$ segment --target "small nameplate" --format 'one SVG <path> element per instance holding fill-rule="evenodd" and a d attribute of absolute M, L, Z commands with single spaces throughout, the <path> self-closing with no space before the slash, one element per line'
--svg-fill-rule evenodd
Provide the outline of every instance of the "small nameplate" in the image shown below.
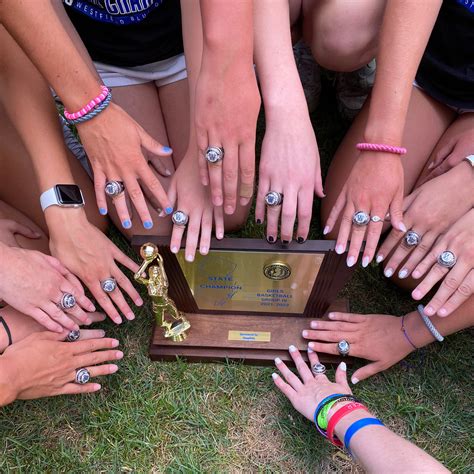
<path fill-rule="evenodd" d="M 262 332 L 242 331 L 230 330 L 228 333 L 228 341 L 237 341 L 258 342 L 271 342 L 271 332 Z"/>

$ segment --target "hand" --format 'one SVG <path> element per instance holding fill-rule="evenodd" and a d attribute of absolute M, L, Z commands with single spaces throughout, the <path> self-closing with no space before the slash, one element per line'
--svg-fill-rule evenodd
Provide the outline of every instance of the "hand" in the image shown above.
<path fill-rule="evenodd" d="M 200 236 L 200 252 L 203 256 L 209 252 L 214 214 L 216 233 L 217 238 L 222 239 L 224 234 L 224 227 L 222 207 L 214 207 L 211 201 L 209 189 L 204 187 L 199 180 L 198 173 L 198 162 L 193 153 L 188 151 L 178 168 L 173 177 L 169 192 L 170 203 L 174 206 L 177 200 L 177 209 L 186 213 L 189 217 L 187 228 L 185 256 L 187 261 L 193 261 Z M 185 227 L 173 225 L 170 247 L 173 253 L 177 253 L 180 249 Z"/>
<path fill-rule="evenodd" d="M 21 247 L 15 237 L 17 235 L 21 235 L 30 239 L 37 239 L 41 237 L 39 233 L 29 227 L 12 220 L 8 219 L 0 219 L 0 241 L 6 245 L 12 247 Z"/>
<path fill-rule="evenodd" d="M 390 153 L 368 152 L 362 152 L 350 175 L 329 216 L 324 232 L 325 235 L 332 230 L 339 216 L 343 211 L 336 247 L 336 253 L 341 254 L 345 252 L 349 235 L 350 237 L 350 246 L 347 261 L 349 267 L 353 266 L 357 261 L 362 243 L 365 235 L 366 243 L 361 266 L 366 267 L 373 258 L 382 229 L 385 215 L 390 212 L 392 226 L 404 232 L 406 228 L 402 220 L 403 186 L 404 178 L 402 165 L 399 157 Z M 354 213 L 362 210 L 372 217 L 377 216 L 383 220 L 376 222 L 371 222 L 366 226 L 358 226 L 351 224 Z"/>
<path fill-rule="evenodd" d="M 438 281 L 443 280 L 437 292 L 425 307 L 424 311 L 427 316 L 431 316 L 437 313 L 441 317 L 449 315 L 474 293 L 474 209 L 471 209 L 444 233 L 438 239 L 430 251 L 413 272 L 413 278 L 424 278 L 412 293 L 413 298 L 418 300 L 424 297 Z M 437 263 L 438 255 L 447 250 L 453 252 L 457 259 L 455 265 L 450 269 Z"/>
<path fill-rule="evenodd" d="M 309 342 L 309 347 L 316 351 L 335 355 L 339 355 L 337 348 L 337 343 L 344 339 L 350 343 L 350 355 L 356 357 L 373 361 L 355 371 L 351 379 L 354 384 L 388 368 L 404 358 L 414 350 L 401 331 L 401 321 L 399 317 L 379 314 L 365 315 L 334 312 L 329 314 L 330 321 L 321 320 L 311 321 L 311 330 L 303 330 L 303 337 L 314 342 Z"/>
<path fill-rule="evenodd" d="M 202 185 L 211 185 L 212 202 L 216 206 L 224 206 L 225 214 L 234 214 L 236 207 L 237 193 L 240 197 L 240 204 L 247 205 L 253 194 L 255 167 L 255 150 L 256 124 L 260 106 L 260 97 L 252 63 L 235 60 L 223 67 L 221 58 L 214 58 L 209 54 L 204 54 L 201 69 L 196 88 L 195 119 L 197 141 L 200 151 L 199 161 Z M 217 164 L 209 164 L 205 158 L 205 152 L 208 146 L 224 147 L 225 158 Z M 236 188 L 240 179 L 240 191 Z"/>
<path fill-rule="evenodd" d="M 47 329 L 51 331 L 60 333 L 64 330 L 77 330 L 80 326 L 74 321 L 87 322 L 88 315 L 85 311 L 95 311 L 95 307 L 89 299 L 84 295 L 84 291 L 80 283 L 56 258 L 34 251 L 11 247 L 0 244 L 0 298 L 17 310 L 32 318 Z M 64 311 L 57 307 L 64 293 L 74 294 L 77 304 L 71 309 Z"/>
<path fill-rule="evenodd" d="M 284 198 L 282 206 L 267 207 L 267 240 L 274 243 L 278 237 L 278 227 L 281 209 L 281 239 L 288 242 L 292 240 L 295 220 L 298 216 L 297 240 L 301 243 L 307 239 L 311 220 L 314 191 L 320 197 L 324 197 L 322 186 L 319 155 L 316 139 L 307 111 L 305 103 L 292 114 L 287 108 L 281 116 L 273 115 L 271 119 L 267 119 L 267 125 L 263 142 L 260 163 L 259 181 L 255 215 L 257 222 L 263 222 L 265 218 L 265 195 L 270 191 L 276 191 L 283 194 Z"/>
<path fill-rule="evenodd" d="M 428 168 L 432 170 L 422 181 L 427 182 L 437 176 L 441 175 L 461 162 L 466 156 L 474 154 L 474 113 L 467 113 L 460 116 L 442 137 L 435 148 L 432 155 L 434 158 Z"/>
<path fill-rule="evenodd" d="M 112 349 L 120 345 L 117 340 L 108 338 L 104 339 L 92 339 L 70 343 L 61 341 L 62 335 L 48 332 L 40 332 L 31 335 L 21 341 L 9 346 L 5 351 L 1 359 L 11 390 L 12 401 L 16 399 L 31 399 L 68 394 L 74 394 L 94 392 L 102 388 L 99 384 L 91 382 L 83 385 L 74 383 L 76 370 L 80 368 L 86 368 L 92 377 L 115 373 L 119 368 L 114 364 L 105 364 L 105 362 L 118 360 L 123 357 L 123 352 Z"/>
<path fill-rule="evenodd" d="M 335 376 L 336 383 L 331 383 L 325 374 L 314 375 L 302 358 L 300 352 L 293 346 L 289 346 L 290 354 L 296 366 L 300 379 L 279 359 L 275 359 L 276 366 L 284 378 L 282 378 L 275 373 L 272 376 L 275 384 L 280 390 L 289 400 L 295 409 L 309 420 L 313 421 L 314 413 L 317 406 L 323 399 L 330 395 L 338 393 L 345 394 L 352 394 L 351 390 L 347 382 L 346 368 L 346 364 L 342 362 L 337 368 Z M 319 362 L 317 354 L 313 351 L 308 349 L 308 356 L 311 367 Z"/>
<path fill-rule="evenodd" d="M 171 149 L 162 145 L 151 137 L 124 111 L 118 106 L 111 103 L 108 108 L 92 120 L 77 125 L 79 134 L 92 166 L 94 173 L 94 181 L 97 203 L 101 214 L 107 214 L 107 204 L 105 192 L 105 185 L 108 180 L 118 180 L 124 183 L 125 191 L 130 197 L 145 227 L 149 229 L 153 224 L 140 184 L 148 189 L 149 193 L 154 196 L 166 213 L 170 214 L 172 210 L 166 194 L 158 179 L 149 166 L 147 161 L 142 152 L 142 147 L 152 153 L 156 155 L 169 157 L 172 153 Z M 113 199 L 113 201 L 122 224 L 126 229 L 131 226 L 130 215 L 126 204 L 125 193 Z"/>
<path fill-rule="evenodd" d="M 416 247 L 408 247 L 403 238 L 405 233 L 395 229 L 391 231 L 378 251 L 377 262 L 380 262 L 395 249 L 393 254 L 388 261 L 385 267 L 385 276 L 390 278 L 402 262 L 407 259 L 397 276 L 402 279 L 408 277 L 416 266 L 431 248 L 436 239 L 449 228 L 472 207 L 474 200 L 472 172 L 463 165 L 459 165 L 443 175 L 433 179 L 413 191 L 404 201 L 404 222 L 408 228 L 421 235 L 421 241 Z"/>
<path fill-rule="evenodd" d="M 81 209 L 78 213 L 67 212 L 75 210 L 57 208 L 55 214 L 47 213 L 48 226 L 50 230 L 50 248 L 53 255 L 57 256 L 69 270 L 82 280 L 102 308 L 115 323 L 119 324 L 123 321 L 113 303 L 117 306 L 127 319 L 134 319 L 134 314 L 120 290 L 121 287 L 139 307 L 144 303 L 130 281 L 116 264 L 116 260 L 134 273 L 140 267 L 121 251 L 101 232 L 89 222 Z M 115 278 L 118 287 L 110 293 L 105 293 L 101 287 L 101 281 L 111 277 Z"/>

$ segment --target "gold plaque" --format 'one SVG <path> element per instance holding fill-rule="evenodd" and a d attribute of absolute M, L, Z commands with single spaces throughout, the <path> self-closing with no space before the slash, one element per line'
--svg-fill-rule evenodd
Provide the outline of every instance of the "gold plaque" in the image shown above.
<path fill-rule="evenodd" d="M 228 341 L 237 341 L 258 342 L 271 342 L 271 332 L 259 331 L 245 331 L 229 330 L 228 335 Z"/>

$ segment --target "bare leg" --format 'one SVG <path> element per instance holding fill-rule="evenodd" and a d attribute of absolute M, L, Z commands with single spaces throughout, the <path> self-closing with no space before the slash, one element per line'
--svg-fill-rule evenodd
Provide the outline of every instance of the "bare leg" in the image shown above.
<path fill-rule="evenodd" d="M 306 44 L 310 45 L 314 56 L 317 62 L 324 67 L 335 71 L 348 72 L 358 69 L 370 62 L 376 55 L 378 40 L 378 35 L 382 20 L 385 7 L 385 0 L 303 0 L 303 34 Z"/>

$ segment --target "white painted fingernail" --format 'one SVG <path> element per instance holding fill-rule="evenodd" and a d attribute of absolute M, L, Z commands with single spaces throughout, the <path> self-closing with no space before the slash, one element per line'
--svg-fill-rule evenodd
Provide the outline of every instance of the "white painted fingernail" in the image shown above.
<path fill-rule="evenodd" d="M 369 257 L 365 256 L 364 258 L 363 256 L 362 263 L 362 267 L 366 268 L 368 266 L 369 262 Z"/>
<path fill-rule="evenodd" d="M 399 230 L 403 232 L 407 232 L 407 229 L 405 225 L 403 224 L 405 223 L 400 223 L 399 226 Z"/>
<path fill-rule="evenodd" d="M 193 262 L 194 260 L 194 255 L 190 254 L 189 253 L 186 257 L 186 260 L 189 262 Z"/>
<path fill-rule="evenodd" d="M 288 349 L 289 351 L 290 352 L 294 352 L 298 349 L 293 345 L 290 345 Z"/>
<path fill-rule="evenodd" d="M 390 278 L 393 274 L 394 272 L 392 268 L 387 268 L 386 270 L 385 268 L 384 275 L 388 278 Z"/>
<path fill-rule="evenodd" d="M 178 248 L 176 247 L 172 247 L 171 249 L 172 253 L 176 253 L 174 254 L 178 253 Z"/>
<path fill-rule="evenodd" d="M 323 231 L 323 235 L 327 235 L 329 232 L 329 226 L 325 226 L 324 230 Z"/>
<path fill-rule="evenodd" d="M 171 174 L 172 174 L 170 170 L 166 169 L 165 173 L 167 176 L 171 176 Z"/>
<path fill-rule="evenodd" d="M 353 256 L 349 256 L 351 257 L 348 257 L 346 262 L 348 267 L 352 267 L 355 263 L 356 262 L 356 258 Z"/>
<path fill-rule="evenodd" d="M 278 378 L 278 374 L 274 373 L 272 373 L 272 376 L 273 380 L 277 379 Z"/>
<path fill-rule="evenodd" d="M 352 384 L 354 384 L 354 385 L 358 383 L 359 381 L 359 379 L 353 376 L 351 379 Z"/>
<path fill-rule="evenodd" d="M 208 248 L 206 247 L 202 247 L 200 251 L 201 254 L 206 255 L 208 252 Z"/>
<path fill-rule="evenodd" d="M 339 365 L 339 368 L 343 371 L 347 371 L 347 366 L 345 362 L 341 362 Z"/>
<path fill-rule="evenodd" d="M 307 330 L 303 330 L 302 332 L 302 336 L 305 338 L 308 337 L 308 333 L 309 334 Z"/>
<path fill-rule="evenodd" d="M 376 259 L 376 263 L 379 263 L 383 261 L 384 257 L 382 254 L 378 254 L 380 255 L 377 255 Z"/>
<path fill-rule="evenodd" d="M 447 312 L 448 311 L 444 308 L 442 308 L 438 311 L 438 315 L 442 317 L 446 316 Z"/>
<path fill-rule="evenodd" d="M 311 321 L 310 326 L 312 327 L 310 328 L 316 329 L 318 325 L 316 321 Z"/>
<path fill-rule="evenodd" d="M 283 361 L 278 357 L 274 359 L 275 364 L 279 364 Z"/>
<path fill-rule="evenodd" d="M 408 270 L 407 269 L 403 269 L 398 273 L 398 277 L 401 279 L 402 279 L 406 278 L 408 274 Z"/>
<path fill-rule="evenodd" d="M 339 253 L 339 255 L 343 253 L 344 253 L 344 247 L 340 244 L 338 245 L 337 245 L 335 250 L 338 255 Z"/>
<path fill-rule="evenodd" d="M 313 353 L 314 352 L 311 348 L 311 347 L 308 346 L 307 348 L 307 352 L 309 353 Z"/>

